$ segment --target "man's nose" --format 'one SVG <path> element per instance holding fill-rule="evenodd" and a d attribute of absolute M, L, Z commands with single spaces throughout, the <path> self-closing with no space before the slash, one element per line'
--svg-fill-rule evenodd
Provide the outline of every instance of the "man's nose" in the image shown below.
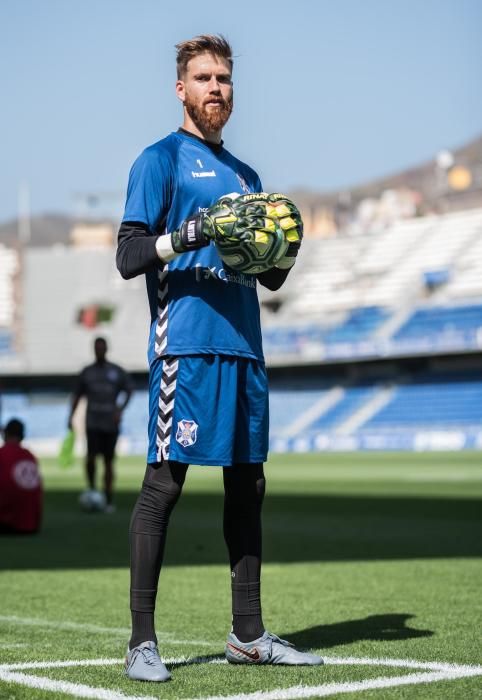
<path fill-rule="evenodd" d="M 209 82 L 209 90 L 212 92 L 220 92 L 220 85 L 216 77 L 217 76 L 212 76 L 210 81 Z"/>

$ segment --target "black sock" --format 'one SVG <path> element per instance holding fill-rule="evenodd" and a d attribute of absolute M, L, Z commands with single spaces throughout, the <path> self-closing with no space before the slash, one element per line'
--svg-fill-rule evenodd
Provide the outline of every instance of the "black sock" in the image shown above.
<path fill-rule="evenodd" d="M 154 627 L 154 615 L 150 613 L 144 613 L 131 610 L 132 634 L 129 644 L 129 649 L 131 649 L 145 641 L 153 641 L 157 644 L 157 638 Z"/>
<path fill-rule="evenodd" d="M 264 626 L 262 620 L 262 616 L 260 596 L 260 581 L 249 583 L 236 583 L 233 578 L 232 587 L 233 632 L 240 641 L 245 642 L 251 641 L 260 637 L 264 631 Z"/>
<path fill-rule="evenodd" d="M 264 633 L 260 596 L 261 547 L 262 534 L 261 529 L 261 510 L 265 487 L 265 482 L 262 464 L 238 464 L 223 470 L 225 493 L 224 522 L 224 536 L 228 548 L 231 568 L 233 632 L 240 641 L 247 642 L 258 638 Z"/>

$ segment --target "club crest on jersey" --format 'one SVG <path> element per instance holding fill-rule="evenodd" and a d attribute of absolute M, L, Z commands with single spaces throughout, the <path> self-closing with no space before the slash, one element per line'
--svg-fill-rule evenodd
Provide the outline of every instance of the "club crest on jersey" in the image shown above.
<path fill-rule="evenodd" d="M 243 191 L 246 193 L 250 193 L 251 191 L 247 183 L 243 177 L 239 174 L 237 173 L 236 175 L 239 182 Z"/>
<path fill-rule="evenodd" d="M 198 424 L 191 420 L 184 419 L 179 421 L 176 434 L 176 441 L 180 443 L 183 447 L 187 447 L 192 445 L 196 443 L 197 438 L 197 434 Z"/>

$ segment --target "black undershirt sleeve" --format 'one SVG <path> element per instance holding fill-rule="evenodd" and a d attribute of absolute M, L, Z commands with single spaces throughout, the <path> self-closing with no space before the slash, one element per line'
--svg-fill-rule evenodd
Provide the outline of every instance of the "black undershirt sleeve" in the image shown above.
<path fill-rule="evenodd" d="M 256 275 L 258 280 L 261 285 L 267 288 L 271 291 L 277 291 L 284 283 L 288 275 L 291 268 L 287 269 L 281 269 L 274 267 L 264 272 Z"/>
<path fill-rule="evenodd" d="M 123 222 L 120 227 L 118 234 L 118 242 L 116 256 L 116 261 L 117 267 L 121 275 L 125 279 L 130 279 L 146 272 L 161 263 L 156 250 L 156 243 L 158 236 L 152 235 L 150 229 L 145 223 L 139 222 Z"/>

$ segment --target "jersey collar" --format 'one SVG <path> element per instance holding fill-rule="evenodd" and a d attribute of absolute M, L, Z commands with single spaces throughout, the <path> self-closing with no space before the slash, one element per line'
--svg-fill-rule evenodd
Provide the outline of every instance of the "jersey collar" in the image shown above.
<path fill-rule="evenodd" d="M 176 132 L 189 137 L 198 141 L 207 147 L 215 153 L 218 154 L 223 150 L 223 146 L 224 142 L 222 141 L 218 144 L 213 143 L 206 140 L 196 135 L 181 127 L 180 126 Z"/>

